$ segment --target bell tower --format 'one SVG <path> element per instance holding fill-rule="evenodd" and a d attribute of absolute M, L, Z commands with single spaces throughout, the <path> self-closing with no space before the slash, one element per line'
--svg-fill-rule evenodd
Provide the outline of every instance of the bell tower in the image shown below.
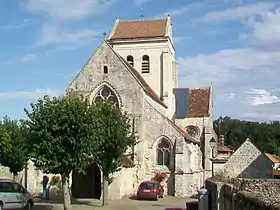
<path fill-rule="evenodd" d="M 168 107 L 168 117 L 171 118 L 174 113 L 175 107 L 173 89 L 177 87 L 178 76 L 177 65 L 175 59 L 175 50 L 172 35 L 172 27 L 170 14 L 166 18 L 162 19 L 146 20 L 148 19 L 132 20 L 120 20 L 118 17 L 114 25 L 108 41 L 116 52 L 120 54 L 131 66 L 135 68 Z"/>

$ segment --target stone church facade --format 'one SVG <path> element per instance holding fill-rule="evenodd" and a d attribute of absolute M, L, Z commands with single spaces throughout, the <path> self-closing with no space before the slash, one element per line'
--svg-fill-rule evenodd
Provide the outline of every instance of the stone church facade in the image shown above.
<path fill-rule="evenodd" d="M 213 127 L 213 115 L 212 88 L 178 88 L 178 71 L 175 56 L 175 50 L 172 35 L 172 26 L 170 16 L 165 19 L 151 20 L 116 20 L 110 36 L 102 42 L 69 86 L 67 92 L 76 91 L 93 101 L 107 98 L 128 113 L 134 123 L 134 127 L 139 141 L 134 150 L 133 167 L 125 168 L 113 175 L 112 182 L 109 186 L 109 197 L 114 199 L 124 197 L 136 191 L 140 181 L 149 180 L 158 172 L 165 172 L 169 177 L 164 181 L 165 193 L 177 196 L 189 196 L 202 186 L 205 179 L 211 176 L 211 149 L 208 143 L 212 137 L 216 137 Z"/>
<path fill-rule="evenodd" d="M 112 175 L 112 181 L 109 186 L 109 199 L 118 199 L 128 196 L 136 191 L 141 181 L 153 178 L 158 171 L 168 174 L 163 183 L 165 190 L 165 194 L 177 196 L 189 196 L 195 193 L 197 189 L 204 185 L 204 180 L 211 176 L 212 172 L 210 140 L 212 137 L 217 138 L 213 128 L 213 115 L 212 88 L 178 88 L 178 71 L 175 56 L 175 50 L 172 35 L 172 26 L 170 16 L 164 19 L 152 20 L 121 20 L 117 19 L 109 37 L 104 39 L 69 86 L 67 92 L 75 91 L 89 98 L 92 102 L 106 98 L 112 101 L 130 116 L 139 141 L 134 149 L 133 158 L 123 160 L 130 163 L 130 167 L 124 167 L 118 172 Z M 102 171 L 96 165 L 89 168 L 86 176 L 72 172 L 71 188 L 73 196 L 83 198 L 90 197 L 100 198 L 101 190 Z M 42 173 L 34 168 L 30 161 L 28 171 L 21 173 L 18 178 L 21 183 L 26 180 L 24 184 L 30 192 L 35 193 L 41 192 Z M 57 198 L 61 193 L 59 188 L 50 186 L 50 197 Z"/>

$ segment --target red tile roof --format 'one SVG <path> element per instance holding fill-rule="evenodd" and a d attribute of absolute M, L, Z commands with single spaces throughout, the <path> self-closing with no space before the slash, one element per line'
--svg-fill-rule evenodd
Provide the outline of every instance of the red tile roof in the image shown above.
<path fill-rule="evenodd" d="M 141 38 L 162 37 L 164 37 L 166 32 L 166 27 L 167 19 L 160 19 L 156 20 L 119 20 L 111 37 L 111 39 Z"/>
<path fill-rule="evenodd" d="M 230 148 L 226 146 L 218 146 L 218 152 L 232 152 L 234 151 Z"/>
<path fill-rule="evenodd" d="M 267 158 L 271 160 L 271 162 L 276 163 L 280 163 L 280 157 L 278 157 L 278 156 L 267 153 L 264 154 L 268 157 Z"/>
<path fill-rule="evenodd" d="M 280 176 L 280 170 L 273 170 L 273 175 L 276 176 Z"/>
<path fill-rule="evenodd" d="M 209 111 L 210 95 L 211 89 L 209 88 L 197 88 L 193 89 L 189 89 L 188 106 L 188 117 L 198 117 L 209 116 Z"/>

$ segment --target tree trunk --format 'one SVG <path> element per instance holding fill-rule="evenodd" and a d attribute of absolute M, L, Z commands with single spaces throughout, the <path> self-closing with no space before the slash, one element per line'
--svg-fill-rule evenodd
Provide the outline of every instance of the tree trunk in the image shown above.
<path fill-rule="evenodd" d="M 71 208 L 71 200 L 70 196 L 69 183 L 69 175 L 61 175 L 62 179 L 63 196 L 64 206 L 64 210 L 70 210 Z"/>
<path fill-rule="evenodd" d="M 17 173 L 12 173 L 13 175 L 13 180 L 16 181 L 17 175 Z"/>
<path fill-rule="evenodd" d="M 102 206 L 106 206 L 108 203 L 108 177 L 105 177 L 103 173 L 102 189 L 103 190 L 102 197 Z"/>

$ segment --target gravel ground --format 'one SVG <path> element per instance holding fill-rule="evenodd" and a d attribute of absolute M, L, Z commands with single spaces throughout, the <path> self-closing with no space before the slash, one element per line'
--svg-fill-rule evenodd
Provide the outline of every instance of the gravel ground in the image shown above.
<path fill-rule="evenodd" d="M 163 210 L 174 209 L 172 210 L 186 209 L 186 202 L 190 200 L 190 198 L 169 197 L 165 197 L 165 198 L 160 199 L 157 201 L 141 201 L 135 200 L 125 199 L 114 201 L 109 201 L 109 202 L 108 206 L 104 207 L 100 206 L 101 202 L 98 200 L 80 199 L 82 200 L 77 201 L 72 204 L 72 209 L 75 210 L 85 210 L 83 209 L 99 210 L 103 209 L 110 210 L 127 210 L 131 209 L 136 210 Z M 63 210 L 63 205 L 60 203 L 55 203 L 39 201 L 35 203 L 34 210 Z"/>

